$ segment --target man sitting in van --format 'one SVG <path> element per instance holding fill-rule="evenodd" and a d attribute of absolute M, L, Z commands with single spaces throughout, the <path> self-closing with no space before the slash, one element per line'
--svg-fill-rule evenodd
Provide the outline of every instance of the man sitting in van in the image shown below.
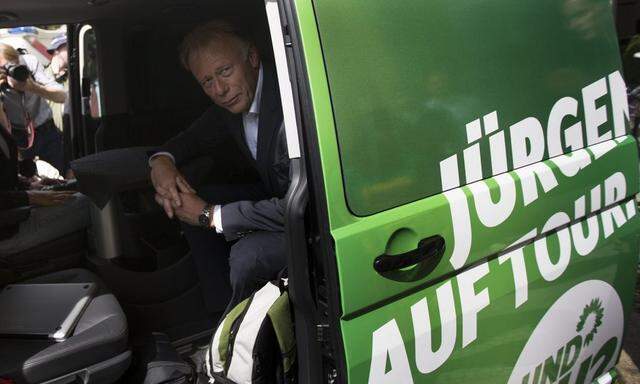
<path fill-rule="evenodd" d="M 180 58 L 184 67 L 189 70 L 215 105 L 210 108 L 184 132 L 169 140 L 150 159 L 151 177 L 156 193 L 156 201 L 161 204 L 169 218 L 177 217 L 184 223 L 183 228 L 197 266 L 207 309 L 211 312 L 220 312 L 227 303 L 230 273 L 232 296 L 227 308 L 231 308 L 248 296 L 263 283 L 274 278 L 285 265 L 284 208 L 282 199 L 289 185 L 289 162 L 286 145 L 281 104 L 274 65 L 261 60 L 258 50 L 245 33 L 229 22 L 217 20 L 199 26 L 186 36 L 180 48 Z M 190 160 L 200 156 L 214 154 L 226 134 L 232 136 L 249 163 L 256 169 L 260 177 L 260 183 L 237 185 L 211 185 L 194 190 L 177 168 Z M 230 165 L 216 164 L 217 169 L 221 171 Z"/>

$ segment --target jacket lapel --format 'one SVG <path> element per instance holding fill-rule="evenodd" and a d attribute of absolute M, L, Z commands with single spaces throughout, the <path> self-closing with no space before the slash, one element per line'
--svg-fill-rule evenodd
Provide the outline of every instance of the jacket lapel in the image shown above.
<path fill-rule="evenodd" d="M 253 161 L 255 167 L 255 162 L 248 147 L 247 146 L 245 137 L 244 128 L 242 121 L 242 114 L 228 114 L 230 130 L 230 132 L 239 147 L 248 160 Z"/>
<path fill-rule="evenodd" d="M 273 142 L 277 133 L 277 129 L 282 119 L 281 104 L 276 75 L 273 66 L 269 63 L 263 63 L 263 82 L 259 122 L 257 148 L 257 163 L 266 171 L 270 165 Z"/>

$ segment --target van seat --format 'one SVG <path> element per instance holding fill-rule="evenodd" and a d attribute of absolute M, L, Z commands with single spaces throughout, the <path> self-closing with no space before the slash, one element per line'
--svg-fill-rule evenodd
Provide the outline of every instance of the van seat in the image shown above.
<path fill-rule="evenodd" d="M 61 342 L 45 340 L 10 338 L 0 338 L 0 378 L 11 379 L 17 383 L 68 382 L 103 383 L 112 383 L 118 380 L 129 366 L 131 354 L 128 348 L 128 331 L 126 318 L 118 302 L 95 274 L 83 269 L 71 269 L 23 281 L 28 284 L 79 283 L 93 282 L 98 284 L 98 291 L 80 318 L 71 337 Z M 0 311 L 11 311 L 11 308 L 1 308 Z"/>
<path fill-rule="evenodd" d="M 0 255 L 0 289 L 7 284 L 17 282 L 40 275 L 50 274 L 57 271 L 62 271 L 79 265 L 85 256 L 87 247 L 86 240 L 86 231 L 83 230 L 67 234 L 61 237 L 12 254 L 6 254 Z"/>

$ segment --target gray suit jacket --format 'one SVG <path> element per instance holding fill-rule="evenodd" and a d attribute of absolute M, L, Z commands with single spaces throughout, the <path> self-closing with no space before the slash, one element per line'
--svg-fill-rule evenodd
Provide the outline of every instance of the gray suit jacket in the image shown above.
<path fill-rule="evenodd" d="M 158 150 L 172 153 L 178 166 L 197 157 L 213 153 L 227 135 L 232 136 L 245 156 L 246 160 L 255 168 L 270 198 L 259 201 L 239 201 L 223 205 L 222 210 L 222 223 L 224 236 L 228 240 L 234 240 L 254 231 L 284 231 L 284 198 L 290 182 L 289 163 L 280 97 L 275 69 L 271 63 L 263 63 L 263 85 L 260 110 L 257 147 L 257 159 L 253 159 L 246 144 L 241 114 L 233 114 L 215 107 L 209 109 L 184 132 L 171 139 Z"/>

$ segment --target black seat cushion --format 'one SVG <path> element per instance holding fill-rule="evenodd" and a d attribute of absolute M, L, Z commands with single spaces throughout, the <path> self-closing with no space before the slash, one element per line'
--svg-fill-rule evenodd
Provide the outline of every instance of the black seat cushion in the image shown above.
<path fill-rule="evenodd" d="M 127 341 L 128 335 L 126 318 L 116 298 L 108 292 L 98 277 L 85 269 L 73 269 L 50 274 L 26 281 L 24 283 L 72 283 L 95 282 L 100 286 L 98 292 L 81 317 L 71 337 L 64 341 L 58 343 L 46 340 L 0 339 L 0 377 L 10 377 L 18 382 L 37 383 L 75 371 L 109 359 L 127 350 Z M 3 308 L 0 310 L 11 310 Z"/>

